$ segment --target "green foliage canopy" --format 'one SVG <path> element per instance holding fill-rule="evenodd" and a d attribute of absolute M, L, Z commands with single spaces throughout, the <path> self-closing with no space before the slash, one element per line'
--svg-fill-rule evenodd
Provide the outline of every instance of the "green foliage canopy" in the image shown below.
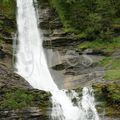
<path fill-rule="evenodd" d="M 113 24 L 114 18 L 119 17 L 120 17 L 119 12 L 120 14 L 120 8 L 119 10 L 120 2 L 119 0 L 49 0 L 49 1 L 52 6 L 57 12 L 58 13 L 65 28 L 65 30 L 76 33 L 77 34 L 84 34 L 84 38 L 85 37 L 92 40 L 97 39 L 108 40 L 112 39 L 112 36 L 114 32 L 114 30 L 112 26 Z"/>

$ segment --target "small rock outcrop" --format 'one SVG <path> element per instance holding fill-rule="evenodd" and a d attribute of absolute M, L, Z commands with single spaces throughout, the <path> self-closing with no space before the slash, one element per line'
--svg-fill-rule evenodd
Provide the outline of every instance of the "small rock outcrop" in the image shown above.
<path fill-rule="evenodd" d="M 20 119 L 25 120 L 48 120 L 49 118 L 49 113 L 51 106 L 51 102 L 50 98 L 51 94 L 44 91 L 37 90 L 32 88 L 23 78 L 15 73 L 4 66 L 0 65 L 0 119 L 3 120 L 16 120 Z"/>

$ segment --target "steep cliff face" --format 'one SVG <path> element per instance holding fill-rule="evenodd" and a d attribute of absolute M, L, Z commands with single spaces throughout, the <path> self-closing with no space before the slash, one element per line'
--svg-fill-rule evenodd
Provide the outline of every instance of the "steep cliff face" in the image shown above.
<path fill-rule="evenodd" d="M 44 120 L 48 120 L 49 118 L 49 112 L 48 108 L 51 107 L 50 96 L 51 96 L 50 93 L 33 89 L 23 78 L 15 73 L 14 73 L 13 69 L 15 62 L 13 59 L 13 37 L 14 37 L 17 30 L 16 25 L 16 1 L 14 0 L 0 0 L 0 119 L 3 120 L 16 120 L 20 119 L 25 120 L 39 120 L 37 119 Z"/>
<path fill-rule="evenodd" d="M 91 47 L 92 43 L 86 42 L 85 39 L 80 39 L 72 32 L 66 32 L 64 29 L 60 19 L 55 9 L 49 4 L 48 0 L 38 0 L 38 5 L 35 6 L 39 8 L 39 26 L 42 30 L 44 37 L 43 45 L 45 48 L 46 54 L 48 59 L 48 63 L 50 66 L 51 73 L 56 82 L 60 88 L 74 89 L 93 84 L 93 88 L 95 89 L 96 100 L 99 102 L 103 102 L 97 105 L 99 112 L 103 115 L 105 111 L 105 116 L 110 116 L 110 118 L 105 119 L 116 119 L 120 117 L 120 95 L 119 90 L 120 92 L 119 79 L 119 48 L 115 51 L 109 51 L 110 49 L 102 49 L 101 45 L 96 43 L 96 47 L 98 45 L 100 49 L 96 49 L 95 45 Z M 0 118 L 4 120 L 14 119 L 33 120 L 49 120 L 49 114 L 51 106 L 50 98 L 50 94 L 45 92 L 32 89 L 30 85 L 22 78 L 16 74 L 10 69 L 12 64 L 11 65 L 12 59 L 12 44 L 13 40 L 12 37 L 16 30 L 16 15 L 15 17 L 16 5 L 15 0 L 8 0 L 8 3 L 1 0 L 0 3 L 0 64 Z M 110 46 L 107 48 L 111 48 L 111 44 Z M 114 46 L 112 46 L 112 50 L 113 50 Z M 106 59 L 106 56 L 110 57 Z M 107 70 L 109 72 L 106 74 Z"/>
<path fill-rule="evenodd" d="M 99 111 L 101 118 L 106 119 L 118 119 L 120 116 L 120 107 L 119 109 L 120 103 L 120 92 L 119 94 L 120 88 L 120 84 L 119 75 L 117 74 L 119 70 L 119 58 L 118 60 L 119 49 L 114 49 L 114 51 L 109 51 L 109 48 L 113 50 L 113 46 L 110 45 L 113 45 L 109 43 L 108 48 L 102 49 L 103 43 L 99 42 L 100 41 L 95 41 L 97 49 L 97 45 L 100 45 L 97 51 L 94 47 L 94 41 L 92 41 L 88 44 L 92 45 L 89 47 L 84 44 L 86 40 L 84 39 L 80 39 L 72 32 L 73 33 L 65 31 L 58 14 L 56 10 L 51 5 L 47 0 L 46 1 L 38 0 L 39 2 L 40 16 L 40 26 L 42 29 L 44 34 L 44 38 L 43 45 L 45 47 L 49 65 L 52 66 L 50 69 L 55 81 L 61 89 L 62 88 L 73 89 L 82 87 L 88 85 L 92 85 L 95 91 L 96 100 L 101 103 L 98 103 L 97 107 Z M 60 85 L 61 83 L 61 79 L 63 80 L 62 82 L 62 86 Z M 78 49 L 78 46 L 80 46 L 80 49 Z M 55 74 L 59 74 L 57 76 L 57 78 Z M 105 117 L 109 116 L 109 118 Z"/>
<path fill-rule="evenodd" d="M 0 63 L 5 65 L 6 66 L 10 68 L 12 64 L 12 48 L 13 38 L 16 31 L 16 19 L 15 21 L 16 17 L 16 5 L 15 0 L 11 0 L 5 1 L 7 0 L 1 0 L 0 3 Z"/>

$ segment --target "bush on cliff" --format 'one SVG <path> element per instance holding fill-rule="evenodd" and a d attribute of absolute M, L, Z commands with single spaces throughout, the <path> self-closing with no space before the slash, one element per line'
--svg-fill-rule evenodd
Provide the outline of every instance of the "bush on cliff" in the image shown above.
<path fill-rule="evenodd" d="M 114 1 L 106 0 L 68 0 L 49 0 L 49 1 L 51 5 L 57 12 L 64 26 L 66 31 L 71 32 L 73 32 L 77 34 L 81 37 L 81 34 L 88 39 L 93 40 L 95 39 L 108 40 L 112 39 L 114 32 L 113 23 L 114 25 L 114 20 L 117 18 L 119 18 L 119 14 L 117 13 L 120 13 L 118 7 L 120 3 L 119 0 Z"/>

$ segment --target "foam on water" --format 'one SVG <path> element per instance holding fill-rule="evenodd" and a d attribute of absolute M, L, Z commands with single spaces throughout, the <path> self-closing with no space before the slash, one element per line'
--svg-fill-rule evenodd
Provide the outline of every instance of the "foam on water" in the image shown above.
<path fill-rule="evenodd" d="M 93 100 L 93 96 L 90 95 L 89 92 L 88 88 L 84 88 L 83 91 L 83 97 L 81 103 L 81 105 L 77 106 L 73 105 L 73 104 L 70 97 L 68 97 L 65 91 L 59 90 L 52 77 L 50 73 L 48 68 L 46 59 L 42 45 L 42 32 L 38 29 L 37 22 L 37 18 L 33 2 L 35 2 L 32 0 L 17 0 L 17 14 L 18 36 L 19 43 L 18 47 L 17 56 L 16 68 L 17 70 L 16 72 L 27 80 L 30 84 L 33 87 L 40 90 L 50 91 L 52 94 L 52 98 L 53 106 L 51 116 L 52 116 L 51 120 L 99 120 L 95 107 Z M 89 119 L 85 116 L 88 116 L 89 108 L 93 112 L 90 112 L 94 118 Z M 73 96 L 75 96 L 73 91 Z"/>

